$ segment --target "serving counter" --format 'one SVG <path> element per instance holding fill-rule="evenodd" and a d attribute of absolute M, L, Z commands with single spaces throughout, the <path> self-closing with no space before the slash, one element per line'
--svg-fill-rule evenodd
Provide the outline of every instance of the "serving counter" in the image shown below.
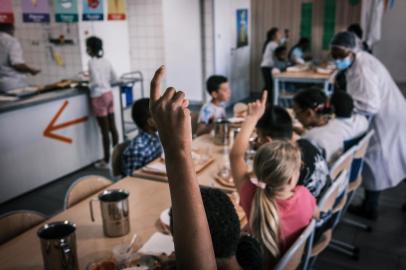
<path fill-rule="evenodd" d="M 15 101 L 0 102 L 0 185 L 0 203 L 43 185 L 75 171 L 94 162 L 102 157 L 101 141 L 96 120 L 91 114 L 87 90 L 74 88 L 46 93 Z"/>

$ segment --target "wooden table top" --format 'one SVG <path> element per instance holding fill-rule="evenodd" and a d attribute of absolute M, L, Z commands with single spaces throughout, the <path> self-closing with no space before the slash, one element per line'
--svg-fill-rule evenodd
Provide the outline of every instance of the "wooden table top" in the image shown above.
<path fill-rule="evenodd" d="M 40 246 L 40 242 L 37 236 L 37 231 L 43 224 L 56 221 L 68 220 L 76 224 L 77 251 L 80 269 L 86 269 L 87 265 L 93 261 L 102 259 L 111 255 L 112 248 L 116 245 L 130 242 L 134 232 L 141 238 L 141 243 L 145 243 L 153 233 L 157 231 L 156 222 L 159 218 L 161 212 L 170 206 L 170 200 L 169 185 L 153 181 L 147 181 L 133 177 L 127 177 L 109 187 L 126 189 L 130 194 L 129 198 L 130 222 L 131 232 L 127 235 L 122 237 L 112 238 L 108 238 L 103 235 L 100 207 L 94 207 L 96 220 L 93 224 L 90 219 L 89 206 L 89 200 L 98 196 L 96 195 L 88 198 L 71 208 L 52 217 L 42 224 L 33 228 L 0 246 L 0 269 L 28 269 L 32 270 L 37 269 L 43 269 L 42 256 Z"/>
<path fill-rule="evenodd" d="M 234 188 L 227 187 L 218 183 L 215 179 L 215 177 L 219 171 L 225 164 L 229 163 L 229 151 L 231 144 L 227 146 L 223 146 L 215 145 L 213 141 L 213 137 L 208 134 L 197 137 L 197 138 L 193 140 L 193 149 L 198 149 L 201 151 L 206 151 L 212 155 L 214 161 L 212 162 L 199 173 L 197 174 L 197 178 L 200 186 L 217 188 L 227 192 L 231 192 L 237 190 Z M 133 177 L 135 177 L 164 182 L 167 182 L 167 177 L 162 175 L 149 173 L 145 172 L 141 169 L 134 171 Z"/>
<path fill-rule="evenodd" d="M 314 79 L 327 80 L 331 78 L 333 76 L 334 72 L 327 74 L 318 73 L 312 70 L 305 70 L 307 71 L 289 72 L 282 72 L 278 74 L 276 74 L 272 75 L 276 78 L 295 78 Z"/>

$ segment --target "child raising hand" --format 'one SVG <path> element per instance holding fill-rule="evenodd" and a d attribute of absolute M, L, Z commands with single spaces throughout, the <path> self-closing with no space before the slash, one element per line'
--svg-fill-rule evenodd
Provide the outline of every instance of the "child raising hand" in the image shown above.
<path fill-rule="evenodd" d="M 183 91 L 178 91 L 172 87 L 167 88 L 162 97 L 160 91 L 162 78 L 164 74 L 164 66 L 161 66 L 156 72 L 151 82 L 150 95 L 150 108 L 151 114 L 157 125 L 159 134 L 165 154 L 165 159 L 172 204 L 173 225 L 173 229 L 176 257 L 176 263 L 177 269 L 216 269 L 216 263 L 209 229 L 191 155 L 192 141 L 192 134 L 190 112 L 188 108 L 188 102 Z"/>

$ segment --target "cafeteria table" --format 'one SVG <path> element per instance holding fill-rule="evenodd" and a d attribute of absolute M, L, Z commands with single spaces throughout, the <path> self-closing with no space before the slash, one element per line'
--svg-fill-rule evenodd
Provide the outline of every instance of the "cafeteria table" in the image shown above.
<path fill-rule="evenodd" d="M 312 70 L 306 70 L 304 71 L 299 71 L 295 72 L 291 71 L 283 72 L 273 75 L 274 85 L 274 98 L 273 102 L 276 106 L 278 103 L 279 97 L 281 93 L 280 88 L 280 83 L 289 83 L 287 82 L 296 83 L 323 84 L 323 90 L 328 96 L 332 91 L 332 83 L 335 77 L 336 72 L 334 72 L 327 74 L 318 73 Z"/>
<path fill-rule="evenodd" d="M 226 192 L 231 192 L 236 191 L 235 187 L 231 187 L 223 185 L 217 182 L 215 178 L 221 168 L 225 166 L 229 168 L 229 153 L 232 143 L 226 146 L 222 146 L 214 144 L 212 135 L 208 134 L 197 137 L 193 141 L 192 148 L 196 150 L 208 152 L 207 153 L 213 157 L 213 161 L 209 164 L 197 174 L 197 179 L 200 186 L 206 187 L 210 187 L 220 189 Z M 134 177 L 164 182 L 167 182 L 167 178 L 165 175 L 146 172 L 142 169 L 135 170 L 133 174 Z"/>
<path fill-rule="evenodd" d="M 147 181 L 132 177 L 127 177 L 108 187 L 111 189 L 124 189 L 129 191 L 130 226 L 131 230 L 130 233 L 122 237 L 112 238 L 104 237 L 100 212 L 100 207 L 95 207 L 95 223 L 91 221 L 89 209 L 89 201 L 93 198 L 97 198 L 97 194 L 89 197 L 78 204 L 50 218 L 43 223 L 29 230 L 0 246 L 0 269 L 4 270 L 19 269 L 43 269 L 43 264 L 40 246 L 40 241 L 37 236 L 37 231 L 43 224 L 56 221 L 68 220 L 76 224 L 77 251 L 79 264 L 79 269 L 86 269 L 87 265 L 92 262 L 110 257 L 112 248 L 117 245 L 126 243 L 130 243 L 132 236 L 136 233 L 140 238 L 141 245 L 146 242 L 154 232 L 158 231 L 156 224 L 161 212 L 170 206 L 170 200 L 169 185 L 154 181 Z"/>

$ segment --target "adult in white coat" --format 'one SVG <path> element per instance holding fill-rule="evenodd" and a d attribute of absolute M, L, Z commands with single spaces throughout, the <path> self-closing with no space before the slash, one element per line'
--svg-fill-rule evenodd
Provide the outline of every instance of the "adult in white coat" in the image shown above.
<path fill-rule="evenodd" d="M 346 69 L 347 90 L 354 100 L 355 109 L 369 116 L 371 120 L 371 127 L 375 133 L 371 140 L 365 159 L 366 163 L 363 172 L 364 185 L 366 192 L 366 197 L 363 204 L 355 212 L 367 218 L 376 219 L 378 206 L 379 195 L 381 191 L 398 185 L 406 176 L 406 100 L 385 66 L 376 58 L 370 54 L 356 49 L 356 39 L 353 33 L 347 32 L 340 32 L 333 38 L 331 46 L 331 53 L 336 62 L 337 69 Z"/>

